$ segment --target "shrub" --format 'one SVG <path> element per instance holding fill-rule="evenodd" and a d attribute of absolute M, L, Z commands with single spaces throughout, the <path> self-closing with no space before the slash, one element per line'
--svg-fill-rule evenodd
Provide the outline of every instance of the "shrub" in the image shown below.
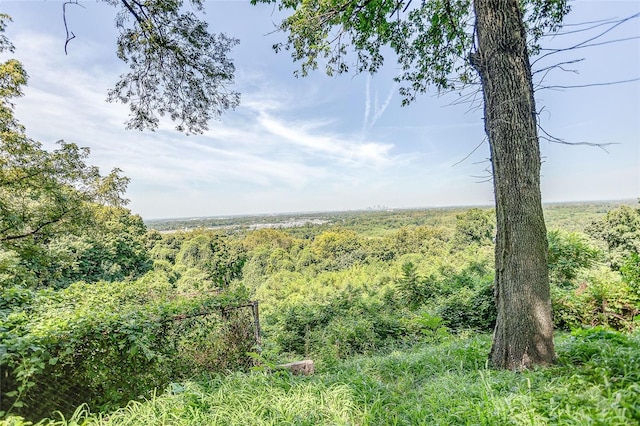
<path fill-rule="evenodd" d="M 433 279 L 428 279 L 426 280 L 419 275 L 417 271 L 417 267 L 411 262 L 407 262 L 402 265 L 402 276 L 396 280 L 396 289 L 401 301 L 411 308 L 414 309 L 421 305 L 434 296 L 435 290 L 432 283 Z"/>
<path fill-rule="evenodd" d="M 439 296 L 433 302 L 436 314 L 442 317 L 446 325 L 452 330 L 471 329 L 482 331 L 489 331 L 493 329 L 497 315 L 494 298 L 494 278 L 486 263 L 478 261 L 472 261 L 459 271 L 451 270 L 442 272 L 443 277 L 437 285 Z"/>
<path fill-rule="evenodd" d="M 486 283 L 475 288 L 463 287 L 455 293 L 448 296 L 438 301 L 437 314 L 443 318 L 446 325 L 453 330 L 470 329 L 474 329 L 479 331 L 488 332 L 494 328 L 497 315 L 494 300 L 494 296 L 493 283 Z"/>
<path fill-rule="evenodd" d="M 570 287 L 580 271 L 591 268 L 603 257 L 602 253 L 598 248 L 591 245 L 586 236 L 580 233 L 574 232 L 570 233 L 558 230 L 555 230 L 548 233 L 549 248 L 548 261 L 550 277 L 552 282 L 563 287 Z"/>
<path fill-rule="evenodd" d="M 609 211 L 603 219 L 592 223 L 587 229 L 588 233 L 595 238 L 600 239 L 605 242 L 608 248 L 608 255 L 611 265 L 614 270 L 618 270 L 624 261 L 625 257 L 633 253 L 640 253 L 640 208 L 634 208 L 623 205 L 616 209 Z"/>
<path fill-rule="evenodd" d="M 409 333 L 407 325 L 402 319 L 401 313 L 392 311 L 390 306 L 386 305 L 380 300 L 372 298 L 362 290 L 348 287 L 340 292 L 328 298 L 327 302 L 302 302 L 284 306 L 279 310 L 271 312 L 265 318 L 265 333 L 276 345 L 278 350 L 283 353 L 293 353 L 306 356 L 314 354 L 324 357 L 341 358 L 358 353 L 366 353 L 400 340 Z"/>
<path fill-rule="evenodd" d="M 237 362 L 248 351 L 246 346 L 234 346 L 242 355 L 235 354 L 229 334 L 219 328 L 231 326 L 219 319 L 220 308 L 247 300 L 242 288 L 234 294 L 178 297 L 166 276 L 156 271 L 134 282 L 84 284 L 76 283 L 63 290 L 39 291 L 32 300 L 18 292 L 20 307 L 0 318 L 0 367 L 2 371 L 2 395 L 0 411 L 9 411 L 37 420 L 50 415 L 54 409 L 66 412 L 85 401 L 94 409 L 108 409 L 151 394 L 153 388 L 166 386 L 172 379 L 193 375 L 201 369 L 224 366 Z M 218 315 L 218 320 L 206 328 L 196 327 L 185 328 L 181 320 L 200 317 L 211 312 Z M 194 361 L 196 352 L 201 358 L 208 353 L 199 349 L 207 349 L 212 356 L 200 364 Z"/>
<path fill-rule="evenodd" d="M 183 242 L 179 251 L 176 256 L 176 264 L 187 269 L 196 269 L 205 273 L 208 281 L 218 288 L 227 288 L 234 279 L 241 277 L 246 257 L 241 248 L 229 243 L 224 237 L 210 232 L 204 232 L 202 233 L 197 233 Z"/>
<path fill-rule="evenodd" d="M 406 320 L 409 330 L 414 333 L 419 334 L 424 337 L 428 341 L 434 343 L 440 343 L 445 337 L 449 336 L 449 329 L 444 324 L 442 317 L 432 315 L 426 312 L 423 312 L 411 317 Z"/>
<path fill-rule="evenodd" d="M 634 317 L 640 313 L 638 297 L 634 294 L 629 286 L 622 281 L 619 274 L 606 268 L 600 269 L 586 273 L 582 282 L 578 288 L 570 289 L 552 288 L 552 301 L 555 326 L 561 329 L 569 330 L 586 326 L 603 326 L 610 327 L 616 330 L 628 330 L 634 328 Z"/>
<path fill-rule="evenodd" d="M 456 225 L 455 242 L 460 245 L 477 244 L 484 245 L 493 243 L 495 228 L 495 216 L 493 211 L 483 210 L 477 208 L 473 208 L 456 216 Z"/>
<path fill-rule="evenodd" d="M 371 318 L 360 316 L 335 316 L 321 332 L 322 338 L 321 345 L 326 347 L 319 347 L 321 353 L 330 348 L 329 352 L 339 358 L 344 358 L 356 354 L 362 354 L 367 353 L 379 346 L 379 337 L 375 330 L 375 326 Z"/>
<path fill-rule="evenodd" d="M 631 253 L 624 261 L 620 269 L 621 274 L 624 282 L 633 290 L 636 296 L 640 298 L 640 256 L 636 253 Z"/>

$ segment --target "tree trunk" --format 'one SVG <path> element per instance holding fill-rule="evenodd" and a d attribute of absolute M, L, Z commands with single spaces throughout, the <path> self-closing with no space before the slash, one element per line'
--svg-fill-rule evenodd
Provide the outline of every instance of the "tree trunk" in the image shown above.
<path fill-rule="evenodd" d="M 521 370 L 534 365 L 548 365 L 555 359 L 547 259 L 548 246 L 540 193 L 540 153 L 537 132 L 537 122 L 530 65 L 522 13 L 518 0 L 474 0 L 478 49 L 470 59 L 480 75 L 484 97 L 485 130 L 490 144 L 497 220 L 495 297 L 498 314 L 490 357 L 492 364 L 498 368 Z"/>

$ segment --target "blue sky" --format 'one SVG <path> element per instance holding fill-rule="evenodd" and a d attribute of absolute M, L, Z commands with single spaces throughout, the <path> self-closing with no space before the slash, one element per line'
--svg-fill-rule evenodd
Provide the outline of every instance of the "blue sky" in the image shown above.
<path fill-rule="evenodd" d="M 486 181 L 488 149 L 486 142 L 465 159 L 484 139 L 481 109 L 471 110 L 465 105 L 449 105 L 459 97 L 456 93 L 438 96 L 436 92 L 420 96 L 414 104 L 402 108 L 393 77 L 398 69 L 391 55 L 380 74 L 328 77 L 319 72 L 302 79 L 292 76 L 297 67 L 286 52 L 275 54 L 270 46 L 286 37 L 273 31 L 277 14 L 268 4 L 254 7 L 243 1 L 206 1 L 206 17 L 212 31 L 223 32 L 241 39 L 232 54 L 236 65 L 236 89 L 242 93 L 241 106 L 210 125 L 206 134 L 186 136 L 175 131 L 168 121 L 155 132 L 124 130 L 128 106 L 105 103 L 106 93 L 126 67 L 115 56 L 114 8 L 91 0 L 69 8 L 68 23 L 76 35 L 65 57 L 61 1 L 22 1 L 0 0 L 0 12 L 9 14 L 15 19 L 6 32 L 17 48 L 13 56 L 23 62 L 31 78 L 24 97 L 17 102 L 17 115 L 31 136 L 51 148 L 59 138 L 91 148 L 90 162 L 105 171 L 118 166 L 132 179 L 127 195 L 131 200 L 130 208 L 145 219 L 243 214 L 362 209 L 381 205 L 394 208 L 493 204 L 492 184 Z M 617 143 L 606 150 L 584 146 L 567 146 L 541 141 L 543 198 L 545 202 L 637 198 L 640 194 L 640 81 L 620 85 L 563 90 L 539 90 L 536 96 L 543 126 L 549 133 L 569 141 Z M 547 76 L 546 85 L 578 85 L 640 78 L 640 18 L 612 30 L 607 39 L 633 38 L 627 41 L 556 55 L 547 62 L 586 58 L 574 66 L 580 73 L 553 72 Z M 628 16 L 640 12 L 640 1 L 575 1 L 567 24 Z M 548 46 L 566 47 L 589 35 L 579 34 L 548 39 Z"/>

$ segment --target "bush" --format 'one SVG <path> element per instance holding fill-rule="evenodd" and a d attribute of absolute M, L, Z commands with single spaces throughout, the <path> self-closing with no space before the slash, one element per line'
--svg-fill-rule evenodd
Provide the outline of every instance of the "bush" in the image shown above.
<path fill-rule="evenodd" d="M 605 242 L 608 248 L 608 255 L 611 266 L 614 270 L 618 270 L 624 261 L 624 259 L 632 253 L 640 253 L 640 208 L 634 208 L 623 205 L 616 209 L 609 211 L 603 219 L 592 223 L 586 230 L 592 236 Z"/>
<path fill-rule="evenodd" d="M 482 210 L 478 208 L 473 208 L 456 216 L 456 227 L 455 239 L 456 243 L 460 245 L 477 244 L 484 245 L 492 243 L 495 235 L 495 215 L 492 211 Z"/>
<path fill-rule="evenodd" d="M 233 280 L 242 277 L 242 269 L 246 260 L 246 256 L 241 248 L 234 245 L 227 241 L 223 236 L 208 232 L 195 233 L 183 242 L 176 256 L 176 265 L 187 269 L 194 269 L 202 271 L 205 275 L 207 281 L 211 282 L 216 288 L 227 288 Z"/>
<path fill-rule="evenodd" d="M 495 326 L 497 315 L 494 299 L 493 283 L 486 283 L 476 288 L 463 287 L 457 292 L 443 299 L 440 299 L 436 310 L 437 314 L 443 318 L 446 325 L 453 330 L 472 329 L 484 332 L 490 332 Z"/>
<path fill-rule="evenodd" d="M 49 416 L 55 409 L 67 413 L 84 401 L 94 409 L 110 409 L 151 394 L 153 388 L 166 386 L 173 379 L 189 376 L 205 369 L 237 363 L 247 353 L 248 346 L 230 345 L 230 334 L 220 329 L 231 325 L 220 320 L 220 308 L 246 301 L 247 295 L 241 290 L 233 294 L 178 297 L 166 276 L 156 271 L 134 282 L 84 284 L 76 283 L 63 290 L 40 291 L 31 299 L 16 289 L 16 306 L 21 306 L 0 317 L 0 367 L 2 371 L 2 395 L 0 411 L 9 411 L 35 420 Z M 199 318 L 211 312 L 219 317 L 205 327 L 185 327 L 183 320 Z M 194 362 L 208 354 L 212 355 L 200 363 Z M 232 348 L 242 353 L 237 355 Z"/>
<path fill-rule="evenodd" d="M 548 260 L 550 279 L 554 284 L 564 287 L 571 287 L 575 279 L 580 271 L 592 268 L 603 256 L 601 251 L 590 243 L 585 235 L 575 232 L 570 233 L 558 230 L 555 230 L 548 233 L 549 249 Z"/>
<path fill-rule="evenodd" d="M 436 314 L 442 318 L 447 326 L 452 330 L 473 329 L 480 331 L 491 331 L 495 325 L 497 314 L 494 298 L 494 278 L 485 263 L 476 261 L 470 263 L 458 271 L 452 270 L 443 272 L 443 279 L 436 285 L 440 296 L 433 301 Z"/>
<path fill-rule="evenodd" d="M 557 287 L 552 287 L 552 302 L 555 327 L 562 329 L 569 330 L 585 326 L 603 326 L 612 328 L 616 330 L 631 330 L 634 326 L 634 317 L 640 313 L 639 299 L 632 291 L 630 287 L 622 281 L 619 274 L 606 268 L 587 272 L 582 282 L 577 289 L 564 289 Z"/>
<path fill-rule="evenodd" d="M 374 322 L 370 318 L 359 316 L 337 316 L 332 319 L 324 330 L 320 331 L 321 335 L 321 340 L 320 345 L 325 346 L 318 348 L 322 354 L 328 352 L 339 358 L 344 358 L 356 354 L 363 354 L 368 353 L 379 346 L 379 337 L 376 331 Z"/>
<path fill-rule="evenodd" d="M 422 336 L 429 342 L 434 343 L 440 343 L 445 337 L 449 336 L 449 328 L 445 326 L 442 317 L 432 315 L 426 312 L 421 312 L 421 313 L 411 317 L 406 320 L 408 328 L 412 333 L 420 334 Z"/>
<path fill-rule="evenodd" d="M 624 261 L 620 269 L 623 281 L 632 289 L 636 296 L 640 298 L 640 256 L 636 253 L 631 253 Z"/>
<path fill-rule="evenodd" d="M 348 287 L 323 303 L 317 302 L 302 302 L 286 306 L 265 316 L 265 334 L 277 345 L 277 351 L 285 354 L 289 353 L 307 356 L 314 354 L 324 357 L 335 358 L 342 358 L 358 353 L 367 353 L 403 339 L 408 333 L 408 327 L 400 312 L 394 312 L 390 306 L 377 299 L 372 298 L 362 290 Z"/>
<path fill-rule="evenodd" d="M 412 309 L 414 309 L 423 304 L 435 295 L 434 285 L 432 283 L 434 278 L 425 279 L 420 276 L 417 271 L 417 267 L 412 262 L 407 262 L 402 265 L 402 276 L 396 280 L 396 290 L 399 296 L 400 300 Z"/>

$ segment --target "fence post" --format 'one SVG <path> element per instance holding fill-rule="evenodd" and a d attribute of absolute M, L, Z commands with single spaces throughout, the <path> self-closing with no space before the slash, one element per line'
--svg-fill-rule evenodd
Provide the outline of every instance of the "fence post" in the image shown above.
<path fill-rule="evenodd" d="M 256 300 L 251 303 L 253 313 L 254 321 L 254 327 L 256 343 L 259 351 L 259 349 L 261 345 L 261 340 L 260 336 L 261 332 L 260 328 L 259 315 L 258 301 Z"/>

